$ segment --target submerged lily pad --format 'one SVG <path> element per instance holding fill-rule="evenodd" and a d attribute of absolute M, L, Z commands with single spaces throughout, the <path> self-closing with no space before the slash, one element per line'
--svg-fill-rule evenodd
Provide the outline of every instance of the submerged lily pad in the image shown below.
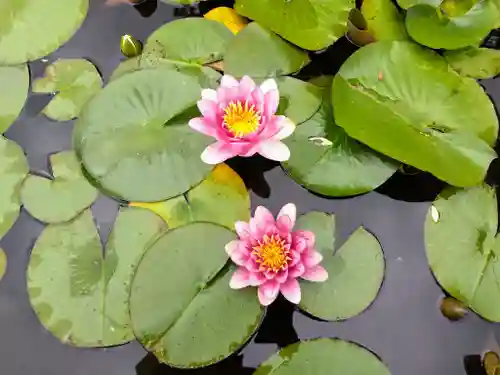
<path fill-rule="evenodd" d="M 290 375 L 303 374 L 326 375 L 390 375 L 389 371 L 376 355 L 355 343 L 338 339 L 324 338 L 315 339 L 299 342 L 288 346 L 282 349 L 261 364 L 253 375 Z"/>
<path fill-rule="evenodd" d="M 150 203 L 133 202 L 129 205 L 150 209 L 164 219 L 170 229 L 189 223 L 199 221 L 212 222 L 233 229 L 235 221 L 250 221 L 250 197 L 243 181 L 238 174 L 225 164 L 219 164 L 212 171 L 200 184 L 184 194 L 165 201 Z"/>
<path fill-rule="evenodd" d="M 0 84 L 2 95 L 0 102 L 0 133 L 3 134 L 12 124 L 16 120 L 24 106 L 28 94 L 30 83 L 30 79 L 29 70 L 27 65 L 20 65 L 18 66 L 0 66 Z"/>
<path fill-rule="evenodd" d="M 132 285 L 130 300 L 130 311 L 134 332 L 139 341 L 161 361 L 175 367 L 189 368 L 206 366 L 224 359 L 244 345 L 256 330 L 263 316 L 263 310 L 258 301 L 255 291 L 251 288 L 240 290 L 232 290 L 228 285 L 234 267 L 224 267 L 228 259 L 224 249 L 225 245 L 236 237 L 234 233 L 218 225 L 207 223 L 192 223 L 167 232 L 150 247 L 139 264 Z"/>
<path fill-rule="evenodd" d="M 427 215 L 425 226 L 425 241 L 427 258 L 431 269 L 438 282 L 453 297 L 463 302 L 470 308 L 484 318 L 496 322 L 500 322 L 500 306 L 497 302 L 500 298 L 500 286 L 496 278 L 500 273 L 500 264 L 498 260 L 500 253 L 500 237 L 496 236 L 498 216 L 495 190 L 487 185 L 480 186 L 466 189 L 448 188 L 443 191 L 434 202 Z"/>
<path fill-rule="evenodd" d="M 2 279 L 5 274 L 7 266 L 7 258 L 5 253 L 3 249 L 0 248 L 0 280 Z"/>
<path fill-rule="evenodd" d="M 312 211 L 298 218 L 297 229 L 313 231 L 316 236 L 316 248 L 323 256 L 322 266 L 328 271 L 328 279 L 322 283 L 314 283 L 301 280 L 302 299 L 299 305 L 301 309 L 316 317 L 326 320 L 344 320 L 359 314 L 369 307 L 376 298 L 383 282 L 385 269 L 385 261 L 381 247 L 376 238 L 362 227 L 353 232 L 343 245 L 334 252 L 335 229 L 334 216 L 326 213 Z"/>
<path fill-rule="evenodd" d="M 81 59 L 60 59 L 47 67 L 45 71 L 45 77 L 36 80 L 33 84 L 33 92 L 38 93 L 52 93 L 57 94 L 43 110 L 43 113 L 48 117 L 57 121 L 68 121 L 77 117 L 83 107 L 102 87 L 102 79 L 96 68 L 91 62 Z"/>
<path fill-rule="evenodd" d="M 451 70 L 445 60 L 435 53 L 408 42 L 396 41 L 370 44 L 354 53 L 341 68 L 333 82 L 333 102 L 335 121 L 346 130 L 349 136 L 388 156 L 424 171 L 428 171 L 444 181 L 457 186 L 471 186 L 480 183 L 484 178 L 490 162 L 498 156 L 490 146 L 496 142 L 498 130 L 498 120 L 493 105 L 478 83 L 474 80 L 460 76 Z"/>
<path fill-rule="evenodd" d="M 395 5 L 391 0 L 363 0 L 361 8 L 361 11 L 366 21 L 368 30 L 370 33 L 378 41 L 407 40 L 409 39 L 404 22 L 404 17 Z"/>
<path fill-rule="evenodd" d="M 130 201 L 160 201 L 182 194 L 203 180 L 213 167 L 202 162 L 200 156 L 205 147 L 212 141 L 209 137 L 193 131 L 187 125 L 189 119 L 196 116 L 195 103 L 200 97 L 201 88 L 196 79 L 169 69 L 146 69 L 127 74 L 112 82 L 97 94 L 85 107 L 74 130 L 74 146 L 85 168 L 94 179 L 107 191 L 120 198 Z"/>
<path fill-rule="evenodd" d="M 246 75 L 257 78 L 263 78 L 271 76 L 278 76 L 287 75 L 296 72 L 309 63 L 310 61 L 307 53 L 288 43 L 272 32 L 266 29 L 257 23 L 253 22 L 240 32 L 236 36 L 229 44 L 227 52 L 224 61 L 225 73 L 238 77 Z"/>
<path fill-rule="evenodd" d="M 324 101 L 319 111 L 314 114 L 309 120 L 299 125 L 291 136 L 284 140 L 290 149 L 292 157 L 282 164 L 288 174 L 299 184 L 314 192 L 329 196 L 346 196 L 366 193 L 380 186 L 398 170 L 398 163 L 372 150 L 368 147 L 349 137 L 343 129 L 335 124 L 330 101 L 330 88 L 324 90 Z"/>
<path fill-rule="evenodd" d="M 97 198 L 98 192 L 86 179 L 83 175 L 81 170 L 81 166 L 73 151 L 64 151 L 50 156 L 50 161 L 54 178 L 53 180 L 34 175 L 28 176 L 24 182 L 21 191 L 21 200 L 26 210 L 34 217 L 42 222 L 51 223 L 59 223 L 71 220 L 91 205 Z"/>
<path fill-rule="evenodd" d="M 292 43 L 308 50 L 320 50 L 332 44 L 339 38 L 344 35 L 347 29 L 347 22 L 350 10 L 355 7 L 355 2 L 351 0 L 331 0 L 327 1 L 321 0 L 237 0 L 235 4 L 236 11 L 244 16 L 256 21 L 265 27 L 273 31 Z"/>
<path fill-rule="evenodd" d="M 444 53 L 444 57 L 453 69 L 463 76 L 479 79 L 484 79 L 491 78 L 500 74 L 500 51 L 494 49 L 474 47 L 467 48 L 454 51 L 449 51 Z"/>
<path fill-rule="evenodd" d="M 128 298 L 130 285 L 134 270 L 145 250 L 148 243 L 164 229 L 164 222 L 150 211 L 137 208 L 122 208 L 106 246 L 106 255 L 103 259 L 101 242 L 90 211 L 86 211 L 72 221 L 61 224 L 52 224 L 46 227 L 38 239 L 32 251 L 27 272 L 28 291 L 32 307 L 43 325 L 48 330 L 63 343 L 79 347 L 102 347 L 123 344 L 133 339 L 128 310 Z"/>
<path fill-rule="evenodd" d="M 86 17 L 89 5 L 89 0 L 2 0 L 0 15 L 0 65 L 13 65 L 36 60 L 51 53 L 68 41 L 81 25 Z"/>
<path fill-rule="evenodd" d="M 29 171 L 28 162 L 21 147 L 12 141 L 0 136 L 0 186 L 2 187 L 0 191 L 0 238 L 2 238 L 10 229 L 19 216 L 21 204 L 20 199 L 20 191 L 22 183 Z"/>
<path fill-rule="evenodd" d="M 416 5 L 408 9 L 406 17 L 406 27 L 409 34 L 416 42 L 435 49 L 457 49 L 469 46 L 479 45 L 491 30 L 495 28 L 500 17 L 500 12 L 493 0 L 480 0 L 464 13 L 460 12 L 456 15 L 446 13 L 441 7 L 424 4 Z"/>

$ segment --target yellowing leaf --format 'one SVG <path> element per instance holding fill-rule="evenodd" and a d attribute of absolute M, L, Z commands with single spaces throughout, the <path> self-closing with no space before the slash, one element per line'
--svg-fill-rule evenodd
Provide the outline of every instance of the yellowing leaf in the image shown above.
<path fill-rule="evenodd" d="M 247 24 L 247 20 L 238 14 L 234 9 L 226 7 L 218 7 L 213 9 L 204 15 L 205 18 L 219 22 L 223 24 L 228 28 L 235 34 L 242 30 Z"/>

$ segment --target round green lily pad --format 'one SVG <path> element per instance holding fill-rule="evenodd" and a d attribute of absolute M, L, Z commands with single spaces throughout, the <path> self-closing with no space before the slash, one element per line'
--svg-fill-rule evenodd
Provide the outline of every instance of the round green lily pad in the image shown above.
<path fill-rule="evenodd" d="M 154 243 L 141 260 L 133 280 L 130 298 L 130 311 L 134 332 L 138 340 L 161 361 L 175 367 L 186 368 L 203 367 L 224 359 L 244 345 L 253 334 L 261 322 L 263 310 L 258 301 L 256 289 L 233 290 L 228 286 L 234 267 L 225 266 L 228 259 L 224 249 L 225 245 L 237 237 L 230 230 L 214 224 L 197 222 L 168 231 Z"/>
<path fill-rule="evenodd" d="M 0 190 L 0 238 L 2 238 L 10 229 L 19 216 L 21 204 L 20 197 L 20 191 L 22 183 L 29 171 L 28 161 L 21 147 L 12 141 L 0 136 L 0 186 L 2 187 Z"/>
<path fill-rule="evenodd" d="M 416 42 L 435 49 L 457 49 L 469 46 L 479 45 L 491 30 L 495 28 L 500 16 L 500 12 L 493 0 L 479 0 L 472 8 L 463 14 L 455 15 L 447 15 L 442 9 L 442 7 L 425 4 L 416 5 L 408 9 L 406 17 L 406 27 L 409 34 Z"/>
<path fill-rule="evenodd" d="M 335 321 L 348 319 L 361 313 L 369 307 L 377 297 L 384 278 L 385 268 L 385 261 L 382 249 L 376 238 L 362 227 L 355 230 L 341 247 L 334 251 L 335 231 L 335 221 L 334 216 L 326 213 L 312 211 L 298 218 L 297 229 L 312 231 L 315 235 L 316 241 L 315 247 L 324 257 L 321 265 L 328 271 L 328 279 L 321 283 L 316 283 L 300 280 L 302 295 L 299 307 L 308 313 L 323 320 Z"/>
<path fill-rule="evenodd" d="M 117 218 L 107 244 L 104 259 L 102 245 L 91 212 L 87 210 L 70 222 L 48 225 L 41 234 L 32 250 L 27 271 L 27 282 L 30 302 L 42 325 L 63 343 L 79 347 L 102 347 L 119 345 L 128 342 L 134 338 L 130 323 L 128 309 L 128 296 L 133 273 L 147 246 L 164 228 L 164 222 L 152 212 L 138 208 L 122 208 Z"/>
<path fill-rule="evenodd" d="M 260 365 L 254 373 L 254 375 L 294 375 L 298 374 L 331 375 L 391 375 L 388 369 L 375 354 L 355 343 L 338 339 L 322 338 L 315 339 L 299 342 L 288 346 L 282 349 Z"/>
<path fill-rule="evenodd" d="M 50 93 L 57 94 L 43 110 L 43 113 L 48 117 L 57 121 L 68 121 L 77 117 L 83 107 L 102 87 L 102 79 L 96 68 L 91 62 L 81 59 L 60 59 L 47 67 L 45 71 L 45 77 L 36 80 L 33 84 L 33 92 L 38 93 Z"/>
<path fill-rule="evenodd" d="M 24 64 L 17 66 L 0 66 L 0 87 L 2 88 L 1 93 L 2 96 L 0 100 L 0 133 L 4 133 L 12 124 L 16 120 L 23 108 L 28 94 L 30 83 L 30 78 L 28 66 Z"/>
<path fill-rule="evenodd" d="M 42 222 L 51 223 L 59 223 L 71 220 L 91 205 L 97 199 L 98 193 L 97 189 L 90 184 L 83 175 L 81 170 L 81 166 L 73 151 L 64 151 L 50 156 L 50 161 L 54 178 L 53 180 L 34 175 L 28 176 L 24 182 L 21 191 L 21 200 L 26 210 L 34 217 Z"/>
<path fill-rule="evenodd" d="M 2 279 L 5 274 L 7 266 L 7 257 L 3 249 L 0 248 L 0 280 Z"/>
<path fill-rule="evenodd" d="M 203 180 L 213 167 L 202 162 L 200 156 L 207 145 L 213 142 L 213 139 L 192 130 L 187 124 L 190 118 L 197 116 L 196 101 L 200 99 L 201 89 L 196 78 L 168 69 L 146 69 L 127 74 L 112 82 L 97 94 L 85 107 L 74 129 L 74 146 L 86 170 L 105 190 L 127 201 L 160 201 L 182 194 Z"/>
<path fill-rule="evenodd" d="M 434 202 L 428 212 L 425 224 L 425 241 L 427 258 L 431 269 L 437 281 L 451 296 L 463 302 L 471 309 L 487 320 L 500 322 L 500 306 L 497 302 L 500 298 L 500 285 L 497 277 L 500 273 L 500 264 L 498 260 L 500 253 L 500 238 L 497 234 L 498 217 L 497 206 L 497 200 L 494 188 L 485 185 L 481 185 L 476 187 L 461 189 L 449 187 L 442 192 Z"/>
<path fill-rule="evenodd" d="M 500 51 L 494 49 L 474 47 L 470 47 L 453 51 L 448 51 L 444 53 L 444 57 L 453 69 L 463 76 L 479 79 L 485 79 L 494 77 L 500 74 Z"/>
<path fill-rule="evenodd" d="M 90 0 L 2 0 L 2 5 L 0 15 L 0 58 L 0 65 L 13 65 L 35 60 L 50 54 L 69 40 L 82 24 L 87 14 Z"/>
<path fill-rule="evenodd" d="M 208 176 L 198 185 L 183 195 L 164 201 L 151 203 L 131 202 L 129 206 L 143 207 L 151 210 L 164 219 L 170 229 L 196 221 L 212 222 L 233 230 L 235 221 L 250 221 L 250 197 L 243 181 L 238 174 L 227 165 L 223 163 L 216 166 Z"/>
<path fill-rule="evenodd" d="M 382 41 L 364 47 L 353 54 L 342 66 L 333 83 L 333 105 L 335 122 L 346 130 L 347 134 L 377 151 L 397 160 L 433 174 L 437 177 L 455 186 L 473 186 L 483 181 L 490 163 L 498 156 L 491 147 L 496 141 L 498 133 L 498 119 L 492 103 L 479 84 L 474 80 L 460 76 L 451 69 L 442 57 L 413 43 L 401 41 L 388 42 Z"/>
<path fill-rule="evenodd" d="M 310 83 L 299 80 L 292 77 L 280 77 L 276 79 L 280 96 L 279 108 L 278 106 L 277 114 L 284 115 L 290 119 L 296 124 L 300 124 L 311 118 L 320 108 L 322 100 L 322 90 L 318 87 Z"/>

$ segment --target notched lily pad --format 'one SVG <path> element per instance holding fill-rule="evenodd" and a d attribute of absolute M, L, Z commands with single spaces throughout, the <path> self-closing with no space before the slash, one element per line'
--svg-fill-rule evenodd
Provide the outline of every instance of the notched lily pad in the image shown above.
<path fill-rule="evenodd" d="M 212 171 L 205 180 L 191 190 L 184 194 L 162 202 L 147 203 L 133 202 L 129 205 L 150 209 L 164 219 L 170 229 L 196 221 L 202 221 L 215 223 L 233 230 L 235 221 L 248 221 L 250 217 L 250 197 L 243 181 L 238 174 L 225 164 L 219 164 Z"/>
<path fill-rule="evenodd" d="M 130 297 L 130 311 L 134 332 L 139 341 L 161 361 L 175 367 L 190 368 L 206 366 L 224 359 L 244 345 L 253 334 L 261 322 L 263 310 L 258 301 L 255 291 L 250 288 L 239 290 L 231 290 L 228 283 L 235 268 L 226 266 L 227 256 L 223 247 L 236 236 L 230 230 L 214 224 L 197 222 L 186 225 L 167 232 L 151 246 L 141 261 L 134 276 Z"/>
<path fill-rule="evenodd" d="M 68 121 L 77 117 L 83 107 L 102 87 L 102 78 L 94 65 L 87 60 L 79 59 L 60 59 L 47 67 L 45 71 L 45 77 L 38 79 L 33 84 L 33 92 L 38 93 L 52 93 L 56 95 L 42 111 L 48 117 L 57 121 Z"/>
<path fill-rule="evenodd" d="M 128 309 L 128 298 L 132 275 L 147 246 L 164 228 L 164 222 L 152 212 L 138 208 L 121 208 L 107 244 L 104 259 L 101 242 L 90 211 L 85 211 L 71 222 L 47 225 L 32 249 L 27 271 L 27 279 L 29 298 L 33 308 L 43 326 L 63 343 L 79 347 L 102 347 L 119 345 L 128 342 L 134 338 L 130 323 Z"/>
<path fill-rule="evenodd" d="M 23 108 L 28 94 L 30 83 L 30 73 L 27 65 L 23 64 L 18 66 L 0 66 L 0 84 L 2 95 L 0 101 L 0 133 L 5 133 L 15 120 L 16 120 Z"/>
<path fill-rule="evenodd" d="M 322 266 L 328 271 L 329 279 L 322 283 L 314 283 L 301 280 L 302 299 L 299 305 L 301 309 L 314 316 L 326 320 L 344 320 L 357 315 L 367 309 L 377 296 L 384 278 L 385 266 L 384 256 L 380 245 L 374 236 L 361 227 L 356 230 L 339 249 L 334 252 L 335 228 L 334 215 L 312 211 L 298 218 L 297 228 L 314 232 L 316 237 L 316 248 L 323 256 Z"/>
<path fill-rule="evenodd" d="M 31 175 L 27 177 L 23 184 L 21 191 L 21 200 L 26 210 L 34 217 L 42 222 L 51 223 L 59 223 L 71 220 L 91 205 L 97 199 L 98 191 L 87 181 L 82 173 L 81 166 L 74 152 L 72 151 L 64 151 L 50 156 L 50 162 L 54 179 L 52 180 L 36 175 Z"/>
<path fill-rule="evenodd" d="M 299 342 L 288 346 L 282 349 L 260 365 L 253 375 L 290 375 L 303 374 L 326 375 L 366 374 L 375 375 L 391 375 L 388 369 L 375 354 L 355 343 L 338 339 L 322 338 Z"/>
<path fill-rule="evenodd" d="M 494 77 L 500 74 L 500 51 L 495 49 L 474 47 L 470 47 L 454 51 L 449 51 L 444 53 L 444 57 L 453 69 L 463 76 L 479 79 L 485 79 Z"/>

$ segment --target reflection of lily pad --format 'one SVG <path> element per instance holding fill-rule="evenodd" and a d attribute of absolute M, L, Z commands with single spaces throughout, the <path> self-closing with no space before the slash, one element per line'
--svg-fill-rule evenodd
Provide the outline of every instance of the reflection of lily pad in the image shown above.
<path fill-rule="evenodd" d="M 22 65 L 18 66 L 0 66 L 0 85 L 2 96 L 0 100 L 0 133 L 4 133 L 9 128 L 19 115 L 24 105 L 28 94 L 30 82 L 29 70 L 27 65 Z"/>
<path fill-rule="evenodd" d="M 9 230 L 17 219 L 19 215 L 21 203 L 20 200 L 20 191 L 22 183 L 29 170 L 28 162 L 22 149 L 14 142 L 2 137 L 0 137 L 0 228 L 0 238 L 2 238 Z"/>
<path fill-rule="evenodd" d="M 430 172 L 440 179 L 457 186 L 476 185 L 483 180 L 490 163 L 497 155 L 489 146 L 496 142 L 498 130 L 498 120 L 493 105 L 479 84 L 472 79 L 461 77 L 450 69 L 445 60 L 435 53 L 408 42 L 378 42 L 364 47 L 353 54 L 342 66 L 334 80 L 333 89 L 333 104 L 336 123 L 344 128 L 349 135 L 381 153 L 422 170 Z"/>
<path fill-rule="evenodd" d="M 453 297 L 463 302 L 474 311 L 486 319 L 496 322 L 500 322 L 500 286 L 497 279 L 500 274 L 500 265 L 498 261 L 500 254 L 500 237 L 496 235 L 498 218 L 496 194 L 494 189 L 486 185 L 466 189 L 448 188 L 442 192 L 434 202 L 427 215 L 425 226 L 425 241 L 427 258 L 431 269 L 438 282 Z"/>
<path fill-rule="evenodd" d="M 250 217 L 250 199 L 244 183 L 236 172 L 225 164 L 220 164 L 215 167 L 205 180 L 185 194 L 162 202 L 148 203 L 133 202 L 129 205 L 150 209 L 164 219 L 170 229 L 195 221 L 212 222 L 233 229 L 235 221 L 248 221 Z"/>
<path fill-rule="evenodd" d="M 262 25 L 278 34 L 295 45 L 308 50 L 320 50 L 330 45 L 345 34 L 349 12 L 355 5 L 353 0 L 303 0 L 299 1 L 281 0 L 237 0 L 235 6 L 236 11 L 244 16 L 256 21 Z"/>
<path fill-rule="evenodd" d="M 127 74 L 112 82 L 97 94 L 85 107 L 74 130 L 74 145 L 87 171 L 104 189 L 121 198 L 131 201 L 160 201 L 184 193 L 204 179 L 212 167 L 203 163 L 200 156 L 205 147 L 211 142 L 210 138 L 190 129 L 187 124 L 193 114 L 185 111 L 193 108 L 200 95 L 201 89 L 196 79 L 169 69 L 147 69 Z M 185 113 L 190 116 L 179 116 Z"/>
<path fill-rule="evenodd" d="M 366 349 L 354 343 L 338 339 L 322 338 L 300 342 L 290 345 L 282 349 L 260 365 L 254 375 L 292 375 L 300 374 L 323 375 L 391 375 L 386 366 L 372 353 Z"/>
<path fill-rule="evenodd" d="M 218 225 L 206 223 L 192 223 L 167 232 L 151 246 L 140 262 L 133 280 L 130 298 L 130 311 L 134 332 L 139 341 L 161 361 L 176 367 L 202 367 L 222 360 L 240 348 L 256 330 L 262 318 L 263 310 L 258 301 L 256 293 L 252 288 L 241 290 L 233 290 L 228 286 L 234 267 L 224 267 L 228 259 L 223 247 L 236 237 L 234 233 Z"/>
<path fill-rule="evenodd" d="M 63 343 L 81 347 L 100 347 L 117 345 L 133 340 L 128 311 L 128 296 L 132 275 L 149 242 L 163 230 L 163 221 L 151 212 L 137 208 L 122 208 L 106 246 L 106 257 L 102 256 L 102 246 L 90 211 L 86 211 L 72 221 L 61 224 L 53 224 L 46 227 L 38 239 L 32 251 L 27 271 L 28 289 L 31 304 L 42 324 Z"/>
<path fill-rule="evenodd" d="M 43 113 L 48 117 L 57 121 L 67 121 L 77 117 L 81 109 L 102 87 L 102 79 L 94 65 L 87 60 L 79 59 L 61 59 L 46 68 L 45 77 L 37 80 L 33 84 L 33 92 L 38 93 L 52 93 L 56 94 L 55 98 L 44 108 Z"/>
<path fill-rule="evenodd" d="M 2 0 L 0 15 L 0 64 L 11 65 L 36 60 L 53 52 L 70 39 L 83 22 L 87 14 L 89 4 L 89 0 Z"/>
<path fill-rule="evenodd" d="M 479 44 L 496 25 L 500 16 L 500 11 L 492 0 L 479 0 L 471 9 L 464 13 L 456 16 L 446 15 L 440 8 L 425 4 L 416 5 L 408 9 L 406 17 L 406 27 L 409 34 L 413 39 L 419 43 L 432 48 L 456 49 Z"/>
<path fill-rule="evenodd" d="M 344 320 L 357 315 L 367 309 L 377 296 L 384 278 L 385 266 L 384 256 L 381 247 L 376 238 L 362 227 L 358 228 L 339 249 L 334 251 L 335 229 L 335 216 L 320 212 L 309 212 L 298 219 L 297 228 L 314 232 L 316 237 L 316 248 L 323 256 L 322 266 L 328 271 L 328 280 L 322 283 L 313 283 L 301 280 L 302 298 L 299 307 L 313 316 L 326 320 Z"/>
<path fill-rule="evenodd" d="M 246 75 L 253 77 L 259 77 L 278 76 L 290 74 L 296 72 L 309 63 L 309 58 L 307 53 L 288 43 L 270 31 L 264 28 L 255 22 L 253 22 L 240 32 L 236 36 L 229 44 L 227 52 L 224 61 L 225 73 L 238 77 Z"/>
<path fill-rule="evenodd" d="M 51 223 L 58 223 L 68 221 L 72 219 L 79 214 L 93 203 L 97 197 L 98 193 L 96 189 L 86 180 L 82 173 L 80 164 L 77 159 L 73 151 L 65 151 L 51 155 L 50 160 L 54 177 L 54 181 L 46 178 L 34 175 L 30 175 L 24 182 L 21 192 L 21 200 L 26 210 L 34 217 L 44 222 Z"/>
<path fill-rule="evenodd" d="M 7 258 L 5 253 L 3 249 L 0 248 L 0 280 L 2 279 L 5 274 L 7 266 Z"/>
<path fill-rule="evenodd" d="M 491 78 L 499 74 L 500 74 L 500 51 L 493 49 L 473 47 L 453 51 L 444 52 L 444 57 L 453 69 L 463 76 L 479 79 L 484 79 Z"/>

